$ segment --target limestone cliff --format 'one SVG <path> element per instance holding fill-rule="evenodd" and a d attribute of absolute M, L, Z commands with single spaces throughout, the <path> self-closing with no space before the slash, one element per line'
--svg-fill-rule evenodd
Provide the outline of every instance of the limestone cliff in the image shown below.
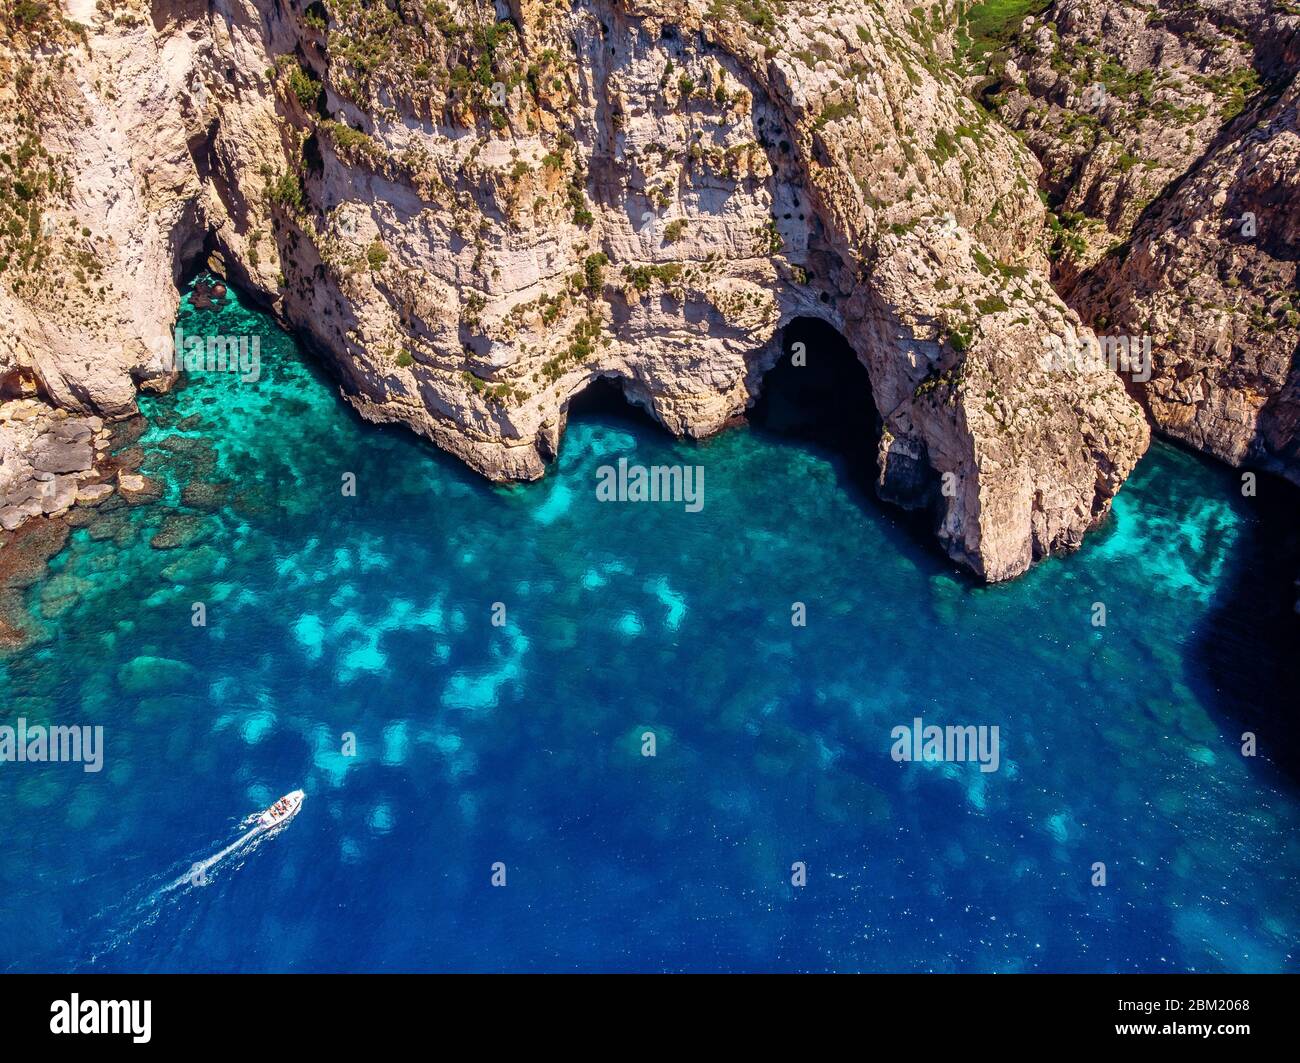
<path fill-rule="evenodd" d="M 404 423 L 493 479 L 536 479 L 557 449 L 570 400 L 596 377 L 612 377 L 671 432 L 700 437 L 720 429 L 754 400 L 786 322 L 816 316 L 839 328 L 867 367 L 881 424 L 880 491 L 903 505 L 936 507 L 940 537 L 950 554 L 988 580 L 1010 578 L 1047 553 L 1073 547 L 1099 519 L 1148 443 L 1147 424 L 1113 372 L 1044 361 L 1049 340 L 1087 331 L 1049 285 L 1038 161 L 969 97 L 953 67 L 954 7 L 910 8 L 900 1 L 843 3 L 832 17 L 818 0 L 629 0 L 474 2 L 216 0 L 212 3 L 75 0 L 64 12 L 4 0 L 0 124 L 7 188 L 26 190 L 0 279 L 0 370 L 60 407 L 114 419 L 132 411 L 136 388 L 168 386 L 167 344 L 182 266 L 206 246 L 220 249 L 229 278 L 257 295 L 331 363 L 347 399 L 369 420 Z"/>
<path fill-rule="evenodd" d="M 1100 333 L 1148 339 L 1152 350 L 1150 379 L 1131 383 L 1159 430 L 1234 465 L 1254 464 L 1300 481 L 1296 363 L 1300 334 L 1296 271 L 1300 186 L 1297 182 L 1296 70 L 1300 60 L 1300 7 L 1268 0 L 1059 0 L 1019 27 L 1003 49 L 987 55 L 981 92 L 1003 119 L 1021 131 L 1045 167 L 1044 186 L 1050 204 L 1054 277 L 1059 292 Z"/>
<path fill-rule="evenodd" d="M 1140 223 L 1130 244 L 1085 276 L 1072 298 L 1097 327 L 1153 335 L 1153 373 L 1139 392 L 1161 430 L 1236 466 L 1248 462 L 1300 480 L 1300 404 L 1295 357 L 1300 340 L 1296 263 L 1300 245 L 1300 133 L 1297 129 L 1297 84 L 1294 80 L 1280 98 L 1247 114 Z"/>

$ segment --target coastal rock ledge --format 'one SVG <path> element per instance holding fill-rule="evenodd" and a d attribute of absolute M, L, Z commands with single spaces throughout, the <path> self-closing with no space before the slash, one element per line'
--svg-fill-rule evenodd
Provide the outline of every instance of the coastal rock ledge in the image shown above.
<path fill-rule="evenodd" d="M 165 354 L 185 265 L 212 251 L 229 281 L 265 304 L 330 364 L 345 396 L 368 420 L 404 424 L 494 480 L 536 480 L 557 451 L 571 399 L 598 378 L 612 378 L 671 433 L 698 438 L 720 430 L 753 403 L 791 320 L 817 317 L 839 330 L 868 370 L 875 407 L 862 417 L 880 425 L 879 493 L 890 502 L 932 510 L 944 549 L 984 580 L 1011 579 L 1048 554 L 1074 548 L 1098 521 L 1149 443 L 1148 423 L 1113 371 L 1046 361 L 1051 345 L 1089 332 L 1049 285 L 1039 161 L 945 72 L 954 47 L 950 3 L 930 15 L 899 0 L 843 3 L 832 16 L 820 0 L 737 5 L 729 0 L 506 0 L 362 5 L 354 0 L 68 1 L 0 33 L 0 144 L 29 197 L 0 282 L 0 375 L 30 374 L 43 403 L 111 420 L 132 414 L 138 389 L 165 387 L 172 371 Z"/>

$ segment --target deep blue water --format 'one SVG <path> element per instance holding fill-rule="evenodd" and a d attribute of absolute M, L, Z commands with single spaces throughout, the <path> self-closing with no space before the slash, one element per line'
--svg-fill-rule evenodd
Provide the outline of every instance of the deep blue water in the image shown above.
<path fill-rule="evenodd" d="M 188 332 L 262 333 L 263 379 L 197 373 L 175 394 L 147 401 L 146 471 L 168 484 L 161 503 L 106 511 L 75 535 L 26 602 L 41 630 L 37 645 L 0 661 L 4 719 L 104 725 L 107 747 L 101 774 L 70 765 L 0 765 L 0 970 L 337 970 L 666 969 L 983 971 L 1294 970 L 1300 913 L 1300 797 L 1282 749 L 1293 664 L 1285 653 L 1289 546 L 1226 470 L 1157 444 L 1118 498 L 1113 519 L 1074 556 L 1045 563 L 1009 586 L 975 587 L 897 513 L 867 497 L 827 453 L 741 428 L 702 444 L 679 442 L 635 419 L 599 414 L 571 422 L 557 464 L 540 484 L 495 488 L 401 431 L 365 427 L 269 318 L 232 300 L 216 310 L 181 310 Z M 596 502 L 595 468 L 624 455 L 639 463 L 704 465 L 705 508 Z M 1001 768 L 893 762 L 890 729 L 914 719 L 1000 727 Z M 303 811 L 284 831 L 217 863 L 205 887 L 164 887 L 238 837 L 242 818 L 298 786 L 308 791 Z M 176 511 L 199 514 L 191 545 L 159 550 L 149 540 Z M 215 513 L 183 506 L 179 492 L 190 482 L 229 485 Z M 1260 732 L 1260 757 L 1239 755 L 1243 719 Z M 807 603 L 807 628 L 791 626 L 792 602 Z M 790 885 L 792 862 L 807 862 L 807 886 Z M 657 757 L 641 756 L 643 731 L 657 734 Z M 1107 886 L 1089 884 L 1095 861 L 1107 864 Z M 207 627 L 190 624 L 195 601 L 207 605 Z M 507 865 L 505 888 L 490 885 L 495 861 Z M 1091 626 L 1094 601 L 1108 608 L 1106 627 Z M 340 492 L 344 472 L 356 473 L 356 498 Z M 356 735 L 356 757 L 341 755 L 343 733 Z"/>

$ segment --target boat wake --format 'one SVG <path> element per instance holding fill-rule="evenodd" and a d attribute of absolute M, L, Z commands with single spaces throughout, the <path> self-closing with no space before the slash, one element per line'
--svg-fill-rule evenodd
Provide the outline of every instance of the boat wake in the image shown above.
<path fill-rule="evenodd" d="M 218 852 L 191 865 L 189 870 L 173 881 L 158 890 L 159 895 L 188 886 L 194 888 L 206 886 L 210 881 L 208 872 L 228 856 L 247 846 L 260 836 L 265 835 L 268 829 L 259 824 L 232 843 Z"/>
<path fill-rule="evenodd" d="M 162 877 L 162 884 L 143 883 L 120 903 L 99 913 L 99 917 L 118 923 L 119 927 L 89 959 L 92 967 L 103 954 L 111 954 L 116 948 L 156 922 L 164 910 L 192 892 L 211 885 L 217 876 L 238 870 L 263 843 L 278 834 L 297 813 L 305 796 L 303 791 L 294 791 L 263 812 L 255 812 L 237 823 L 239 829 L 251 826 L 232 842 L 209 856 L 192 862 L 185 871 L 173 878 L 174 870 Z"/>
<path fill-rule="evenodd" d="M 252 824 L 252 828 L 224 848 L 212 855 L 191 865 L 189 870 L 157 892 L 159 896 L 185 887 L 197 888 L 208 885 L 210 881 L 210 872 L 229 855 L 246 850 L 251 850 L 284 827 L 298 812 L 305 797 L 304 791 L 296 790 L 281 798 L 269 808 L 261 812 L 251 814 L 239 823 L 240 828 Z"/>

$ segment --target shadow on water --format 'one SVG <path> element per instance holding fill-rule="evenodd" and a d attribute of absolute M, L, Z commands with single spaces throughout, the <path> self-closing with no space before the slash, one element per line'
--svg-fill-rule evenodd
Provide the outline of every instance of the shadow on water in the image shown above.
<path fill-rule="evenodd" d="M 878 500 L 875 487 L 880 421 L 874 403 L 869 374 L 847 341 L 834 327 L 816 318 L 796 318 L 782 331 L 782 356 L 763 378 L 759 397 L 744 417 L 746 429 L 781 447 L 796 446 L 825 459 L 833 467 L 837 480 L 853 503 L 882 522 L 893 545 L 931 571 L 947 569 L 977 586 L 973 576 L 945 559 L 935 545 L 933 519 L 927 512 L 909 512 Z M 597 378 L 572 399 L 568 412 L 569 423 L 596 421 L 662 436 L 664 429 L 649 413 L 628 398 L 615 378 Z M 796 344 L 802 344 L 803 364 L 795 364 Z"/>
<path fill-rule="evenodd" d="M 1234 738 L 1249 730 L 1257 736 L 1258 756 L 1269 761 L 1293 783 L 1300 783 L 1300 729 L 1296 719 L 1300 703 L 1300 617 L 1294 609 L 1300 590 L 1294 583 L 1300 573 L 1300 491 L 1286 481 L 1260 474 L 1257 497 L 1242 500 L 1241 511 L 1248 515 L 1233 551 L 1232 571 L 1227 574 L 1213 607 L 1194 634 L 1191 652 L 1210 701 Z M 1229 475 L 1225 487 L 1234 490 L 1240 481 Z"/>
<path fill-rule="evenodd" d="M 794 319 L 781 333 L 782 356 L 763 378 L 760 395 L 746 417 L 751 431 L 787 445 L 795 443 L 829 460 L 853 502 L 882 520 L 893 545 L 930 569 L 959 571 L 936 547 L 933 518 L 924 511 L 910 512 L 881 501 L 876 494 L 877 454 L 881 430 L 868 372 L 840 331 L 820 319 L 803 317 Z M 802 354 L 803 364 L 795 364 L 796 349 Z"/>

